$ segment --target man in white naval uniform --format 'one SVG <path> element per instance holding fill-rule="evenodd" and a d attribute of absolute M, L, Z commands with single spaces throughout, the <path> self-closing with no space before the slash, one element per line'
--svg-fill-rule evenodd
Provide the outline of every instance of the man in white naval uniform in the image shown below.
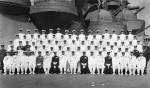
<path fill-rule="evenodd" d="M 34 42 L 36 43 L 36 39 L 34 39 L 34 35 L 32 33 L 31 38 L 29 41 L 29 43 L 31 46 L 33 41 Z"/>
<path fill-rule="evenodd" d="M 30 73 L 28 74 L 35 74 L 36 61 L 36 57 L 34 53 L 35 52 L 31 52 L 31 56 L 29 56 L 29 69 Z"/>
<path fill-rule="evenodd" d="M 110 42 L 107 42 L 106 48 L 106 52 L 110 52 Z"/>
<path fill-rule="evenodd" d="M 13 76 L 15 72 L 15 69 L 17 69 L 17 74 L 19 74 L 20 70 L 20 60 L 21 56 L 18 55 L 18 52 L 15 52 L 15 55 L 13 57 L 13 61 L 12 72 Z"/>
<path fill-rule="evenodd" d="M 86 55 L 88 57 L 89 57 L 91 52 L 92 52 L 90 46 L 87 46 Z"/>
<path fill-rule="evenodd" d="M 100 35 L 100 31 L 99 30 L 95 31 L 97 32 L 96 35 L 96 40 L 100 41 L 102 39 L 102 35 Z"/>
<path fill-rule="evenodd" d="M 137 60 L 136 56 L 133 55 L 133 52 L 130 53 L 128 68 L 129 68 L 129 75 L 133 74 L 134 75 L 135 75 L 136 67 Z"/>
<path fill-rule="evenodd" d="M 39 32 L 38 34 L 38 29 L 34 29 L 34 33 L 33 36 L 36 41 L 38 38 Z"/>
<path fill-rule="evenodd" d="M 96 57 L 94 56 L 94 52 L 91 52 L 91 53 L 88 60 L 88 64 L 90 72 L 90 74 L 95 74 L 96 66 Z"/>
<path fill-rule="evenodd" d="M 52 40 L 53 38 L 53 29 L 49 29 L 49 34 L 47 36 L 48 40 Z"/>
<path fill-rule="evenodd" d="M 53 45 L 55 53 L 56 52 L 59 50 L 59 46 L 58 41 L 55 41 L 55 45 Z"/>
<path fill-rule="evenodd" d="M 66 40 L 62 41 L 64 42 L 62 46 L 62 50 L 65 51 L 67 51 L 67 48 L 70 47 L 67 43 L 67 41 Z"/>
<path fill-rule="evenodd" d="M 88 37 L 88 41 L 92 41 L 93 39 L 93 35 L 90 33 L 93 31 L 89 30 L 88 33 L 89 31 L 89 35 L 86 37 Z"/>
<path fill-rule="evenodd" d="M 108 29 L 106 27 L 105 32 L 103 35 L 104 35 L 104 39 L 106 40 L 110 38 L 109 37 Z"/>
<path fill-rule="evenodd" d="M 43 30 L 42 29 L 42 33 L 40 37 L 43 41 L 45 38 L 45 34 L 46 36 L 45 32 L 47 31 Z"/>
<path fill-rule="evenodd" d="M 71 34 L 70 33 L 69 38 L 67 41 L 67 44 L 70 45 L 72 44 Z"/>
<path fill-rule="evenodd" d="M 118 52 L 118 48 L 120 47 L 117 46 L 117 42 L 114 42 L 114 52 Z"/>
<path fill-rule="evenodd" d="M 96 35 L 93 35 L 93 42 L 95 46 L 98 46 L 98 40 L 96 39 Z"/>
<path fill-rule="evenodd" d="M 115 42 L 112 38 L 112 36 L 111 34 L 109 40 L 106 41 L 111 43 L 110 44 L 110 45 L 114 45 L 114 41 Z"/>
<path fill-rule="evenodd" d="M 99 41 L 98 46 L 99 51 L 103 51 L 103 43 L 102 45 L 103 41 Z"/>
<path fill-rule="evenodd" d="M 140 53 L 140 55 L 137 59 L 137 75 L 139 75 L 140 73 L 141 70 L 141 74 L 143 76 L 145 68 L 146 68 L 146 59 L 143 55 L 143 53 Z"/>
<path fill-rule="evenodd" d="M 31 38 L 31 31 L 29 30 L 27 30 L 26 38 L 28 42 Z"/>
<path fill-rule="evenodd" d="M 104 64 L 105 63 L 104 60 L 105 62 L 103 55 L 102 57 L 102 52 L 100 50 L 99 53 L 96 57 L 97 61 L 96 62 L 96 66 L 98 73 L 96 74 L 104 74 L 104 67 L 105 69 Z M 101 71 L 100 72 L 100 70 L 101 70 Z"/>
<path fill-rule="evenodd" d="M 72 44 L 70 45 L 71 51 L 76 51 L 77 46 L 76 45 L 75 40 L 72 40 Z"/>
<path fill-rule="evenodd" d="M 14 57 L 10 56 L 9 52 L 6 52 L 7 56 L 5 56 L 3 60 L 4 68 L 3 66 L 4 71 L 4 75 L 8 74 L 7 73 L 7 68 L 9 71 L 9 75 L 11 75 L 11 70 L 12 72 L 11 68 L 12 70 L 13 58 Z"/>
<path fill-rule="evenodd" d="M 81 57 L 83 52 L 81 51 L 80 47 L 77 47 L 77 49 L 75 53 L 76 53 L 77 57 L 76 56 L 77 60 L 78 63 L 77 64 L 77 72 L 80 73 L 81 72 L 80 67 L 80 57 Z"/>
<path fill-rule="evenodd" d="M 130 42 L 128 38 L 128 37 L 127 35 L 125 41 L 124 39 L 125 47 L 128 47 L 129 46 L 129 42 Z"/>
<path fill-rule="evenodd" d="M 16 35 L 16 37 L 14 41 L 14 47 L 15 51 L 16 49 L 19 45 L 19 41 L 22 41 L 19 39 L 19 35 Z"/>
<path fill-rule="evenodd" d="M 64 71 L 64 74 L 66 74 L 66 70 L 68 69 L 66 69 L 68 57 L 66 55 L 64 51 L 62 51 L 62 55 L 60 57 L 60 63 L 59 61 L 60 67 L 59 65 L 60 69 L 60 73 L 61 75 Z"/>
<path fill-rule="evenodd" d="M 67 57 L 67 68 L 66 66 L 67 70 L 65 71 L 70 72 L 70 65 L 69 61 L 71 57 L 71 54 L 70 47 L 67 47 L 67 51 L 65 51 L 65 53 Z"/>
<path fill-rule="evenodd" d="M 107 56 L 107 52 L 105 47 L 103 47 L 102 56 L 105 57 Z"/>
<path fill-rule="evenodd" d="M 58 47 L 58 51 L 55 52 L 57 52 L 57 56 L 61 56 L 62 54 L 62 46 L 59 45 Z"/>
<path fill-rule="evenodd" d="M 49 53 L 49 51 L 46 51 L 46 55 L 44 57 L 43 66 L 45 74 L 49 74 L 50 70 L 50 65 L 51 67 L 50 63 L 51 65 L 52 58 Z"/>
<path fill-rule="evenodd" d="M 125 47 L 126 49 L 124 42 L 122 40 L 121 45 L 120 47 L 122 52 L 125 52 Z"/>
<path fill-rule="evenodd" d="M 127 59 L 128 61 L 127 57 L 126 57 L 124 52 L 122 52 L 122 56 L 120 58 L 120 72 L 122 76 L 123 74 L 123 69 L 125 69 L 125 73 L 127 76 L 127 63 L 128 63 Z"/>
<path fill-rule="evenodd" d="M 120 74 L 120 57 L 117 56 L 117 53 L 114 53 L 114 56 L 112 58 L 112 63 L 113 71 L 113 75 L 114 75 L 116 70 L 118 70 L 118 74 Z"/>
<path fill-rule="evenodd" d="M 80 47 L 81 43 L 81 40 L 80 42 L 79 37 L 76 37 L 76 42 L 75 42 L 77 47 Z"/>
<path fill-rule="evenodd" d="M 10 40 L 10 43 L 7 47 L 7 51 L 10 51 L 11 50 L 11 46 L 15 46 L 14 45 L 12 40 Z M 14 50 L 14 49 L 13 48 L 13 50 Z"/>
<path fill-rule="evenodd" d="M 18 34 L 20 39 L 23 39 L 25 34 L 23 33 L 23 29 L 21 27 L 19 30 L 19 34 Z"/>
<path fill-rule="evenodd" d="M 73 33 L 71 37 L 73 39 L 71 40 L 76 40 L 77 35 L 75 34 L 76 30 L 72 30 L 72 34 Z"/>
<path fill-rule="evenodd" d="M 74 74 L 72 73 L 76 74 L 77 66 L 78 61 L 77 60 L 77 56 L 73 50 L 72 53 L 72 54 L 69 61 L 71 70 L 71 74 Z"/>
<path fill-rule="evenodd" d="M 60 30 L 62 29 L 58 28 L 57 29 L 57 33 L 55 34 L 56 36 L 56 40 L 59 41 L 61 40 L 62 33 L 60 33 Z"/>
<path fill-rule="evenodd" d="M 43 45 L 41 50 L 38 51 L 41 51 L 41 55 L 44 56 L 46 55 L 46 51 L 49 51 L 47 50 L 45 45 Z"/>
<path fill-rule="evenodd" d="M 81 47 L 81 51 L 84 52 L 87 50 L 87 46 L 86 46 L 84 41 L 82 41 L 80 47 Z"/>
<path fill-rule="evenodd" d="M 141 41 L 137 41 L 137 49 L 139 52 L 143 52 L 143 45 L 139 42 Z"/>
<path fill-rule="evenodd" d="M 129 42 L 128 51 L 131 52 L 134 50 L 134 46 L 132 45 L 132 41 Z"/>
<path fill-rule="evenodd" d="M 79 31 L 81 32 L 79 35 L 79 39 L 80 41 L 84 41 L 85 39 L 85 35 L 83 34 L 84 30 L 83 29 Z"/>
<path fill-rule="evenodd" d="M 66 40 L 66 42 L 69 38 L 69 33 L 68 35 L 69 31 L 67 30 L 65 30 L 64 40 Z"/>
<path fill-rule="evenodd" d="M 117 39 L 116 43 L 117 41 L 117 46 L 120 47 L 121 45 L 120 35 L 119 37 L 118 35 Z"/>
<path fill-rule="evenodd" d="M 134 34 L 133 36 L 132 31 L 129 31 L 128 37 L 129 41 L 132 41 L 134 38 Z"/>
<path fill-rule="evenodd" d="M 120 35 L 118 36 L 120 36 L 120 40 L 123 41 L 124 41 L 126 37 L 123 30 L 122 30 Z"/>
<path fill-rule="evenodd" d="M 117 36 L 118 36 L 115 32 L 115 30 L 113 30 L 112 36 L 112 40 L 115 41 L 117 40 Z"/>
<path fill-rule="evenodd" d="M 132 39 L 132 44 L 133 46 L 137 46 L 137 37 L 135 35 L 133 41 Z"/>

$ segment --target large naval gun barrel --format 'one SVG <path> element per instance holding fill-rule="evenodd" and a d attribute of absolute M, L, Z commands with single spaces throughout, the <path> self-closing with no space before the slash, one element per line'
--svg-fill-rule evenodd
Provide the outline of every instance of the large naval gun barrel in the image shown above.
<path fill-rule="evenodd" d="M 31 6 L 30 11 L 30 16 L 32 21 L 39 30 L 39 31 L 42 30 L 54 29 L 54 33 L 55 31 L 55 29 L 59 28 L 64 29 L 73 19 L 77 17 L 77 10 L 75 6 L 75 0 L 39 0 L 34 3 L 34 6 Z"/>
<path fill-rule="evenodd" d="M 144 7 L 143 7 L 139 9 L 134 13 L 136 15 L 144 9 L 146 8 Z"/>

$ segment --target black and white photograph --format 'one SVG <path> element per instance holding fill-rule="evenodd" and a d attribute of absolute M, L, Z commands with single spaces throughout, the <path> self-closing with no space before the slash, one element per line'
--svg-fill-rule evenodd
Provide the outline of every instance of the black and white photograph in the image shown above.
<path fill-rule="evenodd" d="M 0 88 L 150 88 L 150 0 L 0 0 Z"/>

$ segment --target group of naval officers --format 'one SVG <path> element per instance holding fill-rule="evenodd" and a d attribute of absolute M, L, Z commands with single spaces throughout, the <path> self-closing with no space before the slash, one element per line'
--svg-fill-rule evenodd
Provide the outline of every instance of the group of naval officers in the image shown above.
<path fill-rule="evenodd" d="M 90 73 L 91 74 L 115 74 L 124 75 L 122 74 L 129 75 L 143 75 L 146 65 L 146 59 L 143 55 L 143 47 L 141 41 L 138 41 L 135 35 L 134 36 L 130 30 L 129 35 L 125 35 L 123 30 L 120 34 L 121 35 L 117 35 L 114 29 L 112 34 L 108 34 L 108 29 L 106 29 L 104 34 L 101 35 L 99 30 L 98 29 L 97 34 L 93 35 L 91 30 L 87 31 L 90 33 L 86 36 L 84 33 L 84 30 L 80 30 L 81 34 L 77 35 L 75 30 L 72 31 L 72 35 L 71 33 L 70 35 L 68 30 L 65 30 L 65 34 L 60 33 L 61 28 L 58 28 L 56 34 L 53 33 L 53 29 L 50 29 L 48 34 L 45 34 L 45 30 L 42 30 L 42 34 L 39 34 L 37 29 L 35 29 L 35 33 L 31 34 L 30 30 L 27 30 L 27 34 L 23 34 L 23 29 L 19 29 L 19 34 L 16 35 L 16 39 L 14 41 L 10 41 L 10 43 L 7 48 L 7 55 L 4 57 L 3 62 L 4 76 L 8 73 L 11 75 L 18 74 L 25 74 L 46 73 L 44 74 L 54 73 L 67 74 L 65 73 L 75 74 L 79 73 L 84 74 Z"/>

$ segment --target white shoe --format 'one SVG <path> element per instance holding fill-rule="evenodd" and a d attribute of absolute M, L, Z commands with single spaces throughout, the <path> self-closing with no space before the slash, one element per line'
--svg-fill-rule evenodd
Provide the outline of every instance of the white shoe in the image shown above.
<path fill-rule="evenodd" d="M 25 74 L 27 74 L 26 72 Z"/>
<path fill-rule="evenodd" d="M 6 73 L 5 73 L 2 75 L 6 75 Z"/>
<path fill-rule="evenodd" d="M 63 73 L 66 74 L 66 72 Z"/>
<path fill-rule="evenodd" d="M 12 75 L 10 72 L 9 75 Z"/>
<path fill-rule="evenodd" d="M 11 74 L 14 75 L 14 73 Z"/>
<path fill-rule="evenodd" d="M 31 74 L 36 74 L 34 72 Z"/>
<path fill-rule="evenodd" d="M 19 75 L 19 73 L 16 74 Z"/>
<path fill-rule="evenodd" d="M 75 72 L 74 74 L 76 74 Z"/>

